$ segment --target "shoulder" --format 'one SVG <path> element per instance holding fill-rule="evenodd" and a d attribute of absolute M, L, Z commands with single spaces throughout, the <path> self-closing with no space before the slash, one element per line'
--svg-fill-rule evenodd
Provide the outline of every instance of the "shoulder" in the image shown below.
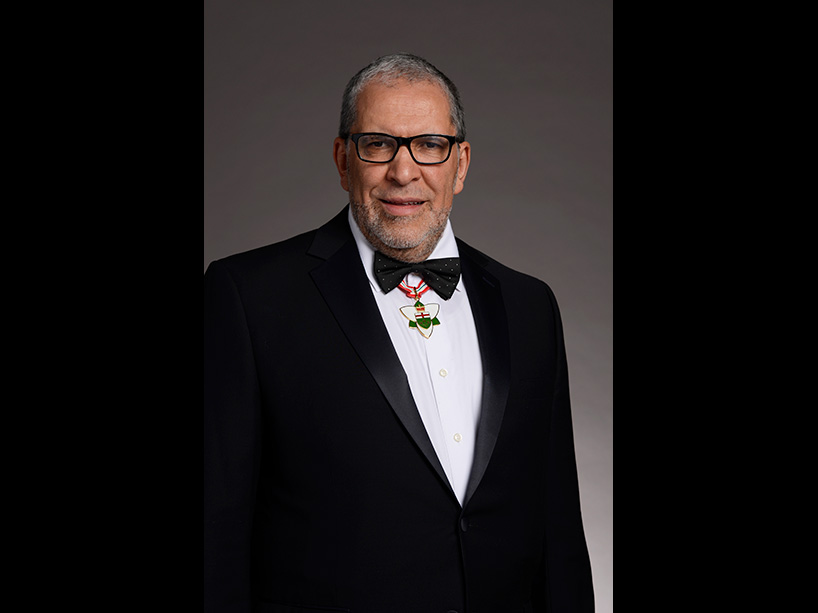
<path fill-rule="evenodd" d="M 504 292 L 509 292 L 513 294 L 538 295 L 546 296 L 553 301 L 554 295 L 550 287 L 546 282 L 528 274 L 512 269 L 458 238 L 458 249 L 462 258 L 468 260 L 493 277 L 500 283 Z"/>
<path fill-rule="evenodd" d="M 285 240 L 231 255 L 211 262 L 204 275 L 205 297 L 210 296 L 212 300 L 220 300 L 233 296 L 247 307 L 253 305 L 269 303 L 277 297 L 291 291 L 300 293 L 309 281 L 309 272 L 315 265 L 314 259 L 307 253 L 317 231 L 310 231 Z"/>
<path fill-rule="evenodd" d="M 297 261 L 305 258 L 317 230 L 312 230 L 282 241 L 259 247 L 218 259 L 211 262 L 206 271 L 205 276 L 216 274 L 219 272 L 228 274 L 236 279 L 250 279 L 259 275 L 266 276 L 278 270 L 282 270 L 293 265 Z"/>
<path fill-rule="evenodd" d="M 300 277 L 315 266 L 352 237 L 347 220 L 345 207 L 336 216 L 319 228 L 308 231 L 278 242 L 239 253 L 211 262 L 204 276 L 226 273 L 233 277 L 236 283 L 245 282 L 268 283 L 273 276 L 282 282 L 293 280 L 286 277 Z"/>

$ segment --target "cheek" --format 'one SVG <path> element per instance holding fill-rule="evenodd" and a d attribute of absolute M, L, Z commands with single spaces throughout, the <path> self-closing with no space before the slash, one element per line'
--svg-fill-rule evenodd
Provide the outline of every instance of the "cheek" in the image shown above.
<path fill-rule="evenodd" d="M 350 181 L 350 190 L 362 195 L 367 194 L 375 187 L 381 183 L 383 179 L 382 175 L 384 174 L 383 168 L 379 166 L 371 165 L 366 168 L 357 167 L 350 168 L 348 174 Z"/>
<path fill-rule="evenodd" d="M 441 172 L 425 177 L 426 183 L 434 192 L 435 202 L 439 207 L 448 206 L 451 198 L 454 194 L 454 188 L 456 184 L 456 173 L 448 172 Z"/>

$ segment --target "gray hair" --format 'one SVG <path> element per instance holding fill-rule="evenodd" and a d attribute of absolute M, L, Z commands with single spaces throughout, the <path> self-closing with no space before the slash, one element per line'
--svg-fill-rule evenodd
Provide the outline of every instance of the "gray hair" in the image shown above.
<path fill-rule="evenodd" d="M 358 97 L 365 85 L 374 80 L 386 84 L 403 79 L 410 81 L 429 81 L 441 85 L 449 100 L 451 120 L 455 127 L 457 142 L 463 142 L 466 136 L 464 111 L 457 88 L 451 80 L 432 64 L 423 58 L 407 53 L 400 53 L 380 57 L 359 71 L 348 83 L 343 94 L 339 132 L 341 138 L 348 139 L 356 118 Z"/>

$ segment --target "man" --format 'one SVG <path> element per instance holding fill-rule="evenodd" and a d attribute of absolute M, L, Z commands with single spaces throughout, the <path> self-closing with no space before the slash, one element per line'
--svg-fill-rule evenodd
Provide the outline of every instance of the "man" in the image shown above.
<path fill-rule="evenodd" d="M 471 158 L 456 86 L 433 66 L 419 57 L 403 54 L 380 58 L 353 77 L 344 94 L 340 131 L 333 153 L 350 204 L 325 226 L 283 242 L 211 263 L 205 277 L 205 611 L 224 612 L 482 613 L 594 611 L 590 566 L 581 520 L 562 328 L 554 296 L 545 284 L 503 266 L 455 238 L 448 218 L 454 196 L 462 190 Z"/>

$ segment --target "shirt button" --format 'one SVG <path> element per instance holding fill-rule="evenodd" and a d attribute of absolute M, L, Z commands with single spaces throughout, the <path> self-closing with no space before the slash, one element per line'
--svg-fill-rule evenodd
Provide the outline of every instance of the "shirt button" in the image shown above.
<path fill-rule="evenodd" d="M 448 371 L 444 368 L 441 368 L 439 372 L 440 376 L 445 377 L 448 375 Z"/>
<path fill-rule="evenodd" d="M 459 433 L 455 433 L 453 437 L 456 443 L 457 442 L 461 442 L 462 438 L 461 434 Z"/>

